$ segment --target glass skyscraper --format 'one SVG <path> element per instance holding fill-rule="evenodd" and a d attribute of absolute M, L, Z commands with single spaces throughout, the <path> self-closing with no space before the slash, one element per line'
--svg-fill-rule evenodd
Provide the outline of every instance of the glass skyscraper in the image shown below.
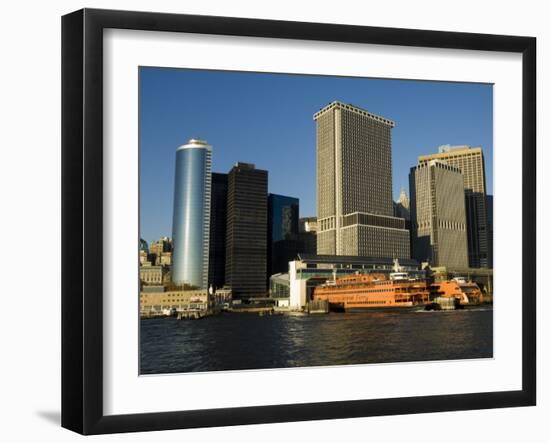
<path fill-rule="evenodd" d="M 288 262 L 295 259 L 300 250 L 301 244 L 298 237 L 299 231 L 299 201 L 297 198 L 274 194 L 268 194 L 268 276 L 278 273 L 283 273 L 288 272 Z"/>
<path fill-rule="evenodd" d="M 173 243 L 172 270 L 172 281 L 179 286 L 185 284 L 200 288 L 208 288 L 208 282 L 211 188 L 211 166 L 212 148 L 206 141 L 191 139 L 188 143 L 179 147 L 176 152 L 176 163 L 172 233 Z"/>

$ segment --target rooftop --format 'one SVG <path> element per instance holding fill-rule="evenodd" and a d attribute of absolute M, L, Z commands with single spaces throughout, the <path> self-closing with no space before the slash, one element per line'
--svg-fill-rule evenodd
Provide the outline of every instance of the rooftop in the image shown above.
<path fill-rule="evenodd" d="M 177 148 L 177 151 L 184 149 L 197 148 L 204 148 L 208 150 L 212 150 L 212 146 L 208 144 L 206 140 L 203 140 L 192 138 L 187 142 L 187 144 L 182 145 Z"/>
<path fill-rule="evenodd" d="M 316 113 L 314 114 L 313 119 L 316 120 L 322 115 L 334 109 L 341 109 L 349 111 L 372 119 L 384 124 L 388 125 L 393 128 L 395 126 L 395 122 L 391 120 L 384 117 L 379 116 L 368 111 L 364 109 L 358 107 L 351 104 L 346 104 L 338 101 L 334 101 L 322 108 Z"/>
<path fill-rule="evenodd" d="M 468 154 L 471 155 L 482 154 L 482 147 L 473 147 L 464 145 L 456 146 L 447 145 L 443 145 L 438 148 L 438 153 L 436 153 L 421 155 L 418 158 L 419 161 L 427 161 L 432 159 L 443 158 L 447 158 L 453 156 Z"/>
<path fill-rule="evenodd" d="M 414 170 L 418 168 L 433 167 L 450 170 L 455 172 L 462 173 L 461 169 L 456 166 L 450 165 L 445 161 L 437 158 L 431 159 L 426 160 L 421 162 L 419 157 L 419 164 L 411 169 Z"/>
<path fill-rule="evenodd" d="M 394 258 L 374 257 L 368 257 L 336 255 L 322 255 L 299 253 L 298 256 L 301 261 L 313 264 L 323 264 L 366 265 L 376 264 L 387 265 L 394 265 Z M 419 262 L 413 259 L 399 259 L 399 264 L 402 266 L 419 266 Z"/>

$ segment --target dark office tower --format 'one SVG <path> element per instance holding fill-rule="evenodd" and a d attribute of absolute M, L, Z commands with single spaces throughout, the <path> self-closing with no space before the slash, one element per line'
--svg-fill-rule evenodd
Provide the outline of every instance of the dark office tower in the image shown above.
<path fill-rule="evenodd" d="M 438 160 L 459 168 L 463 174 L 467 224 L 469 266 L 473 268 L 487 267 L 489 259 L 488 246 L 488 238 L 485 171 L 483 151 L 481 147 L 459 146 L 444 145 L 439 147 L 438 153 L 420 156 L 417 160 L 419 164 L 427 163 L 432 160 Z"/>
<path fill-rule="evenodd" d="M 241 298 L 265 296 L 267 289 L 267 194 L 268 172 L 264 170 L 257 170 L 253 164 L 237 163 L 228 174 L 228 191 L 227 214 L 225 282 L 231 289 L 234 298 Z"/>
<path fill-rule="evenodd" d="M 486 205 L 487 209 L 487 215 L 488 237 L 488 264 L 489 268 L 493 269 L 493 195 L 487 195 L 487 201 Z"/>
<path fill-rule="evenodd" d="M 301 244 L 298 237 L 299 231 L 299 201 L 297 198 L 273 194 L 269 194 L 268 201 L 268 276 L 278 273 L 284 273 L 288 272 L 288 262 L 295 259 L 300 251 Z"/>
<path fill-rule="evenodd" d="M 224 285 L 225 279 L 226 230 L 227 218 L 227 199 L 228 175 L 221 173 L 212 173 L 211 200 L 209 259 L 209 285 L 213 285 L 216 288 L 220 288 Z"/>

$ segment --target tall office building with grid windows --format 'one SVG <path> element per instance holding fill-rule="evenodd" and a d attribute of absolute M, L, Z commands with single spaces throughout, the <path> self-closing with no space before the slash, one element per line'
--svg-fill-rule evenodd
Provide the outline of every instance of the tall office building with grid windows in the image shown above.
<path fill-rule="evenodd" d="M 336 101 L 331 103 L 315 114 L 317 138 L 317 215 L 318 223 L 317 254 L 401 258 L 410 258 L 409 232 L 405 227 L 405 220 L 393 215 L 391 132 L 394 122 L 386 118 L 375 115 L 363 109 Z"/>
<path fill-rule="evenodd" d="M 429 262 L 431 266 L 444 266 L 454 270 L 460 270 L 468 268 L 468 257 L 465 204 L 462 173 L 459 168 L 435 160 L 412 167 L 409 175 L 411 199 L 411 220 L 412 254 L 414 258 L 420 262 Z"/>
<path fill-rule="evenodd" d="M 419 165 L 425 164 L 433 160 L 438 160 L 460 169 L 463 175 L 467 224 L 468 252 L 469 266 L 473 268 L 488 267 L 492 261 L 489 234 L 487 215 L 487 204 L 485 170 L 483 151 L 481 147 L 459 146 L 444 145 L 439 147 L 438 153 L 420 156 L 418 160 Z"/>

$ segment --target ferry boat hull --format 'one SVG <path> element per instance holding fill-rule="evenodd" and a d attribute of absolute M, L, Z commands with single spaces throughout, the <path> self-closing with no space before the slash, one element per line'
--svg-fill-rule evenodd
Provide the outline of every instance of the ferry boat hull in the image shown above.
<path fill-rule="evenodd" d="M 328 302 L 330 310 L 343 312 L 387 309 L 407 309 L 427 305 L 430 301 L 428 288 L 426 282 L 422 281 L 405 279 L 397 280 L 386 279 L 384 275 L 374 275 L 357 275 L 340 277 L 314 289 L 313 300 Z"/>

